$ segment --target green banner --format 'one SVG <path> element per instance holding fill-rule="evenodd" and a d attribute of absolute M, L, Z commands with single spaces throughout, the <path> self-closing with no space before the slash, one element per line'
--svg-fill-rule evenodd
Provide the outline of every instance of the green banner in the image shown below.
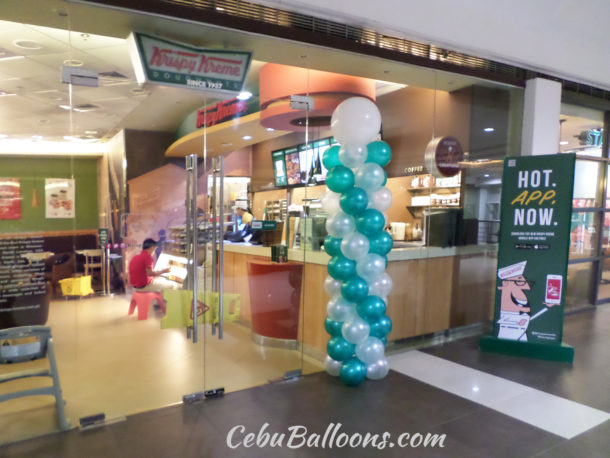
<path fill-rule="evenodd" d="M 542 344 L 561 344 L 571 218 L 575 154 L 558 154 L 505 159 L 503 177 L 500 232 L 496 284 L 494 327 L 494 336 L 501 339 Z"/>

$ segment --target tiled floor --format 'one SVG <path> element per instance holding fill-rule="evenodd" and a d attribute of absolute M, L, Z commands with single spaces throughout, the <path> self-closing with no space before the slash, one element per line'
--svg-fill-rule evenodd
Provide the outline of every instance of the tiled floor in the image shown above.
<path fill-rule="evenodd" d="M 131 416 L 124 421 L 86 432 L 76 430 L 0 447 L 0 457 L 164 457 L 297 456 L 367 456 L 526 457 L 607 457 L 610 449 L 610 422 L 606 421 L 570 439 L 557 435 L 411 377 L 392 371 L 384 380 L 366 382 L 357 388 L 346 388 L 340 381 L 325 374 L 313 374 L 296 381 L 270 384 L 229 394 L 223 397 L 185 406 L 176 406 Z M 514 358 L 478 352 L 477 338 L 465 339 L 413 353 L 421 355 L 435 355 L 431 360 L 442 359 L 441 366 L 448 361 L 489 374 L 606 412 L 610 402 L 609 381 L 610 306 L 566 317 L 565 340 L 576 347 L 575 365 Z M 234 427 L 244 425 L 244 431 L 233 436 L 234 441 L 244 440 L 245 433 L 256 433 L 268 422 L 267 432 L 289 434 L 288 427 L 301 424 L 308 432 L 323 435 L 327 427 L 341 422 L 340 431 L 350 435 L 389 432 L 394 442 L 401 433 L 445 434 L 444 447 L 411 448 L 387 447 L 382 450 L 361 447 L 324 449 L 317 447 L 288 448 L 286 437 L 282 447 L 227 448 L 227 436 Z M 452 372 L 456 385 L 460 385 L 459 372 Z M 534 410 L 538 400 L 535 395 L 530 402 Z"/>

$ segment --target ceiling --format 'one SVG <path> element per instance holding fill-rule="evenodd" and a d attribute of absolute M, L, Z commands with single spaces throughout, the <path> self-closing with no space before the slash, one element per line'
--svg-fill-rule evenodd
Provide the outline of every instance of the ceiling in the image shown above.
<path fill-rule="evenodd" d="M 250 50 L 255 56 L 243 89 L 258 93 L 258 68 L 267 61 L 327 71 L 332 71 L 414 86 L 452 90 L 480 82 L 476 79 L 354 54 L 213 27 L 63 1 L 3 0 L 0 4 L 0 56 L 0 133 L 4 138 L 33 141 L 73 139 L 106 141 L 122 128 L 174 132 L 185 117 L 199 107 L 217 101 L 196 92 L 177 88 L 141 85 L 136 82 L 125 39 L 133 29 L 202 47 Z M 61 82 L 61 68 L 68 63 L 82 63 L 82 67 L 101 73 L 98 87 L 71 86 Z M 92 111 L 76 111 L 82 105 L 91 105 Z M 69 106 L 72 101 L 73 110 L 62 109 L 60 105 Z"/>

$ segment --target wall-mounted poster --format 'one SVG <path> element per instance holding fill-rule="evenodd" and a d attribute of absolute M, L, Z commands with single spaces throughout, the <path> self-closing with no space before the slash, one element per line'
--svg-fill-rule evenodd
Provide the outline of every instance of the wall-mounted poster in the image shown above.
<path fill-rule="evenodd" d="M 46 218 L 75 218 L 75 191 L 74 193 L 75 184 L 73 179 L 57 179 L 49 178 L 45 180 L 45 196 Z"/>
<path fill-rule="evenodd" d="M 20 183 L 18 178 L 4 178 L 0 177 L 0 220 L 6 220 L 21 219 L 21 206 Z"/>

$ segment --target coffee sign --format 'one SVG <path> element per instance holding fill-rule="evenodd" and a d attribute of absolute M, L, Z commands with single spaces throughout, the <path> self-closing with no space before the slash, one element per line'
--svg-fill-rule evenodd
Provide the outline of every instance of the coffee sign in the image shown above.
<path fill-rule="evenodd" d="M 426 167 L 431 175 L 438 178 L 443 177 L 451 177 L 457 175 L 460 171 L 460 162 L 464 160 L 464 152 L 460 143 L 455 137 L 437 137 L 430 141 L 426 148 L 425 155 L 425 159 Z"/>
<path fill-rule="evenodd" d="M 251 59 L 251 53 L 243 51 L 211 50 L 198 48 L 134 32 L 128 38 L 129 49 L 137 79 L 140 84 L 147 82 L 204 91 L 238 92 L 242 89 Z"/>

